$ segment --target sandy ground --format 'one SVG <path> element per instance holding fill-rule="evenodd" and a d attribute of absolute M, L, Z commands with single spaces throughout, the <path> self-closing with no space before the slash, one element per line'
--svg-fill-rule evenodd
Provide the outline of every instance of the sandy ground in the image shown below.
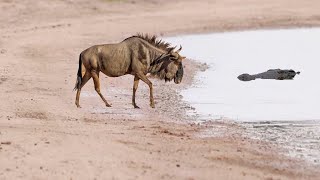
<path fill-rule="evenodd" d="M 119 78 L 102 78 L 103 93 L 112 104 L 113 108 L 106 108 L 94 91 L 92 82 L 88 83 L 83 90 L 80 102 L 83 108 L 77 109 L 74 103 L 75 94 L 72 90 L 75 83 L 79 53 L 84 49 L 95 44 L 116 42 L 137 32 L 146 32 L 164 36 L 188 33 L 198 33 L 247 29 L 285 27 L 316 26 L 320 25 L 320 0 L 256 0 L 181 1 L 139 1 L 77 0 L 53 0 L 49 1 L 33 0 L 20 1 L 16 0 L 2 0 L 0 4 L 0 103 L 0 179 L 316 179 L 320 169 L 301 162 L 277 155 L 277 148 L 263 142 L 255 141 L 235 135 L 228 135 L 229 130 L 242 129 L 235 124 L 221 123 L 216 122 L 199 125 L 193 123 L 185 115 L 185 111 L 191 108 L 182 101 L 177 91 L 191 84 L 193 75 L 200 66 L 189 60 L 186 61 L 186 74 L 183 85 L 166 84 L 154 79 L 155 91 L 156 109 L 151 109 L 148 105 L 148 91 L 145 84 L 141 83 L 138 92 L 137 102 L 141 109 L 133 109 L 131 102 L 132 75 Z M 199 138 L 200 133 L 211 129 L 224 132 L 221 137 L 211 138 Z"/>

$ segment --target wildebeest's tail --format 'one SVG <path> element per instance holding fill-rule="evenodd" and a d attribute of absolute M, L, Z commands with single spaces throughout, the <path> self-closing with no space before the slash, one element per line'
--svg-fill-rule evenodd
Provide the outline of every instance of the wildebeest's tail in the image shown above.
<path fill-rule="evenodd" d="M 79 56 L 79 66 L 77 74 L 77 80 L 75 85 L 74 90 L 80 89 L 81 88 L 82 76 L 82 64 L 81 53 Z"/>

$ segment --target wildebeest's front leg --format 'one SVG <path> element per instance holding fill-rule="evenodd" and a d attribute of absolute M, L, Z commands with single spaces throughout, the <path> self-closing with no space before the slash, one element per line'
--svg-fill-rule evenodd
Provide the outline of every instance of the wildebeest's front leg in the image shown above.
<path fill-rule="evenodd" d="M 98 74 L 99 73 L 94 70 L 92 70 L 91 73 L 92 78 L 93 78 L 95 89 L 96 91 L 104 102 L 107 107 L 111 107 L 111 106 L 106 100 L 103 96 L 100 91 L 100 82 Z"/>
<path fill-rule="evenodd" d="M 136 76 L 148 85 L 150 90 L 150 106 L 153 108 L 155 108 L 154 100 L 153 95 L 153 89 L 152 82 L 147 78 L 145 74 L 141 73 L 137 73 Z"/>
<path fill-rule="evenodd" d="M 138 108 L 140 107 L 136 105 L 135 98 L 136 91 L 138 87 L 139 82 L 139 78 L 136 74 L 134 77 L 133 92 L 132 99 L 132 103 L 134 107 L 134 108 Z"/>

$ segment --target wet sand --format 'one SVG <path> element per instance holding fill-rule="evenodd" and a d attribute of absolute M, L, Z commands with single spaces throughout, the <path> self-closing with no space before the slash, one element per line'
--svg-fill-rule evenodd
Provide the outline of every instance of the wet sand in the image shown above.
<path fill-rule="evenodd" d="M 186 61 L 186 75 L 182 85 L 166 83 L 153 79 L 155 92 L 156 109 L 151 109 L 148 105 L 148 90 L 142 82 L 138 88 L 137 102 L 141 109 L 133 109 L 131 103 L 132 75 L 119 78 L 106 78 L 102 76 L 102 92 L 114 107 L 106 108 L 94 91 L 92 81 L 84 87 L 80 101 L 82 108 L 78 110 L 74 104 L 75 94 L 72 90 L 76 79 L 78 56 L 83 49 L 95 44 L 117 42 L 137 32 L 145 32 L 165 36 L 178 34 L 265 28 L 316 26 L 320 24 L 319 2 L 314 0 L 306 2 L 285 0 L 259 1 L 255 2 L 239 0 L 219 1 L 126 1 L 120 2 L 99 0 L 91 1 L 80 0 L 76 2 L 71 0 L 29 1 L 6 0 L 0 3 L 0 56 L 1 60 L 0 73 L 0 119 L 0 179 L 59 179 L 63 178 L 82 179 L 236 179 L 240 177 L 248 179 L 316 179 L 319 168 L 277 154 L 279 149 L 262 141 L 257 141 L 239 136 L 243 129 L 235 123 L 211 122 L 199 125 L 194 123 L 185 116 L 185 111 L 193 108 L 181 101 L 178 90 L 190 86 L 194 74 L 201 66 L 190 60 Z M 212 130 L 222 135 L 214 138 L 201 138 L 201 133 Z"/>

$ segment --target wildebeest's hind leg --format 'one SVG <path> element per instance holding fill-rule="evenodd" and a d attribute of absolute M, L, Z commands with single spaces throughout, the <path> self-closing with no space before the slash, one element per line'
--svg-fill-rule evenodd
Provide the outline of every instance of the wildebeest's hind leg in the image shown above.
<path fill-rule="evenodd" d="M 91 75 L 93 79 L 95 88 L 96 91 L 104 102 L 107 107 L 111 107 L 111 106 L 106 100 L 103 96 L 100 91 L 100 82 L 98 74 L 94 69 L 92 72 L 91 70 Z"/>
<path fill-rule="evenodd" d="M 141 73 L 137 73 L 136 75 L 137 75 L 139 79 L 140 79 L 148 85 L 150 90 L 150 106 L 153 108 L 155 108 L 154 100 L 153 95 L 153 89 L 152 82 L 147 78 L 145 74 Z"/>
<path fill-rule="evenodd" d="M 132 103 L 134 107 L 134 108 L 138 108 L 140 107 L 136 105 L 135 98 L 136 91 L 138 87 L 139 82 L 139 78 L 136 74 L 134 77 L 133 92 L 132 99 Z"/>
<path fill-rule="evenodd" d="M 75 103 L 78 108 L 81 108 L 80 104 L 79 106 L 79 101 L 80 97 L 81 89 L 88 81 L 91 77 L 91 76 L 90 72 L 86 71 L 85 74 L 82 79 L 81 84 L 79 89 L 77 89 L 76 99 Z"/>

